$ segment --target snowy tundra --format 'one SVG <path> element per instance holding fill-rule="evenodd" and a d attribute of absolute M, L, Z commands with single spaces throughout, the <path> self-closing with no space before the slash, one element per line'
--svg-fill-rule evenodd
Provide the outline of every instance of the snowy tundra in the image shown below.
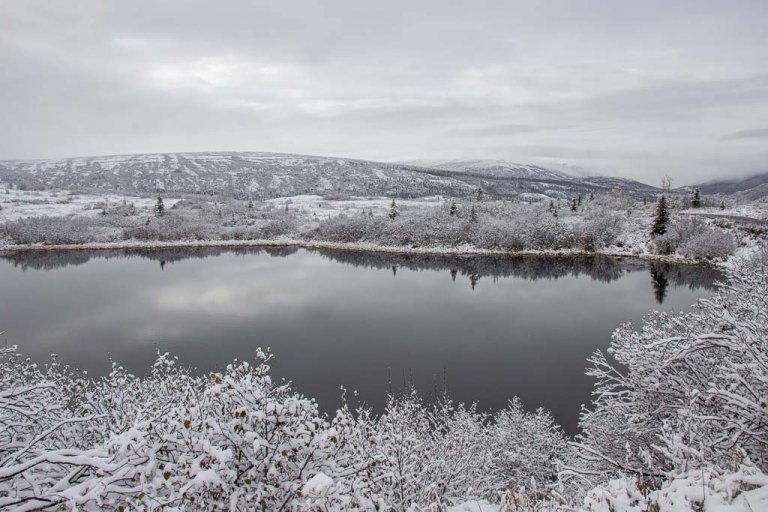
<path fill-rule="evenodd" d="M 692 209 L 686 196 L 669 196 L 670 219 L 663 237 L 651 234 L 657 206 L 653 197 L 641 199 L 619 192 L 573 196 L 569 201 L 537 198 L 487 199 L 479 188 L 469 198 L 457 199 L 435 196 L 412 199 L 306 195 L 271 199 L 259 202 L 193 195 L 170 197 L 97 196 L 56 191 L 23 191 L 8 189 L 7 193 L 0 192 L 0 247 L 117 247 L 192 245 L 256 245 L 263 242 L 411 252 L 530 252 L 595 253 L 721 261 L 733 254 L 748 254 L 765 241 L 768 231 L 761 204 L 725 209 L 706 207 Z"/>

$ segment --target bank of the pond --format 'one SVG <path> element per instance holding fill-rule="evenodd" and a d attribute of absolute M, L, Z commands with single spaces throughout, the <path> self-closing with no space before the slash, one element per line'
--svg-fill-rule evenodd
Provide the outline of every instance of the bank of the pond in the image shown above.
<path fill-rule="evenodd" d="M 605 256 L 621 258 L 634 258 L 652 261 L 687 264 L 701 264 L 724 268 L 732 260 L 718 261 L 686 258 L 680 255 L 660 255 L 647 252 L 635 252 L 605 249 L 590 252 L 570 249 L 550 250 L 528 250 L 512 251 L 477 248 L 471 245 L 464 245 L 453 247 L 413 246 L 392 246 L 358 242 L 352 243 L 298 240 L 285 238 L 277 239 L 245 240 L 203 240 L 181 241 L 130 241 L 101 243 L 69 244 L 16 244 L 0 245 L 0 252 L 37 251 L 119 250 L 146 249 L 202 248 L 291 247 L 311 249 L 328 249 L 344 251 L 423 255 L 458 256 L 555 256 L 559 257 L 576 256 Z"/>

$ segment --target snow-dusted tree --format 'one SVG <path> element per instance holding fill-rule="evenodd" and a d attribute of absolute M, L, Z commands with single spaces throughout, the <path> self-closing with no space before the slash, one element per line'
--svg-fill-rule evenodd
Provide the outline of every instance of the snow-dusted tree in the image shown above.
<path fill-rule="evenodd" d="M 155 210 L 156 215 L 161 216 L 165 213 L 165 208 L 164 203 L 162 197 L 159 196 L 156 203 L 154 208 Z"/>
<path fill-rule="evenodd" d="M 570 209 L 572 212 L 576 212 L 577 210 L 577 200 L 578 199 L 574 198 L 571 203 Z"/>
<path fill-rule="evenodd" d="M 478 187 L 478 188 L 475 193 L 475 199 L 477 202 L 481 202 L 483 199 L 483 191 L 481 187 Z"/>
<path fill-rule="evenodd" d="M 651 231 L 651 235 L 662 235 L 666 233 L 668 224 L 670 219 L 666 197 L 662 193 L 657 203 L 656 211 Z"/>
<path fill-rule="evenodd" d="M 399 208 L 397 207 L 395 199 L 393 197 L 390 207 L 389 214 L 388 214 L 390 219 L 393 220 L 399 215 Z"/>
<path fill-rule="evenodd" d="M 661 184 L 661 189 L 668 193 L 672 191 L 671 190 L 673 180 L 671 176 L 667 174 L 662 177 Z"/>
<path fill-rule="evenodd" d="M 725 210 L 726 206 L 724 200 L 722 200 L 720 204 L 720 208 L 721 210 Z"/>
<path fill-rule="evenodd" d="M 449 214 L 452 216 L 454 216 L 457 212 L 458 209 L 456 204 L 455 201 L 452 201 L 449 210 Z"/>
<path fill-rule="evenodd" d="M 691 205 L 693 208 L 697 208 L 701 207 L 702 202 L 701 199 L 700 189 L 699 188 L 695 188 L 692 193 L 691 200 Z"/>
<path fill-rule="evenodd" d="M 478 219 L 476 211 L 474 205 L 472 205 L 470 210 L 469 221 L 472 223 L 477 223 Z"/>

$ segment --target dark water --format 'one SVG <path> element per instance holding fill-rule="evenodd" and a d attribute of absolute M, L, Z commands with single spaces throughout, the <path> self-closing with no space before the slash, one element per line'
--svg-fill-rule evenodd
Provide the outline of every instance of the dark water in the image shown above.
<path fill-rule="evenodd" d="M 426 397 L 445 387 L 456 401 L 478 401 L 481 409 L 497 409 L 517 394 L 528 408 L 547 407 L 568 432 L 575 432 L 580 404 L 589 401 L 592 382 L 584 374 L 586 359 L 594 350 L 607 348 L 612 330 L 624 321 L 638 322 L 649 309 L 684 310 L 699 296 L 710 295 L 719 273 L 707 268 L 605 258 L 483 257 L 479 258 L 423 257 L 289 249 L 263 250 L 184 249 L 151 251 L 39 252 L 0 255 L 0 330 L 5 341 L 41 362 L 54 351 L 66 362 L 96 375 L 108 372 L 110 356 L 138 374 L 148 371 L 157 347 L 204 371 L 221 367 L 235 358 L 249 359 L 257 346 L 270 347 L 277 356 L 273 366 L 276 376 L 290 379 L 301 392 L 317 398 L 323 410 L 332 412 L 339 402 L 340 386 L 359 391 L 360 399 L 380 410 L 390 384 L 395 391 L 413 383 Z"/>

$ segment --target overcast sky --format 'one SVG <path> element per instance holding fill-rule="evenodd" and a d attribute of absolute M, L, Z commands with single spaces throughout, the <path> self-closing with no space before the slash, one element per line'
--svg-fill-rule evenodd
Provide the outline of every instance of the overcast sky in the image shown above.
<path fill-rule="evenodd" d="M 65 1 L 1 0 L 0 5 L 0 160 L 150 152 L 226 150 L 272 151 L 385 160 L 494 158 L 631 177 L 655 184 L 667 173 L 680 185 L 726 175 L 744 175 L 768 169 L 768 0 L 551 1 L 293 1 L 69 0 Z"/>

